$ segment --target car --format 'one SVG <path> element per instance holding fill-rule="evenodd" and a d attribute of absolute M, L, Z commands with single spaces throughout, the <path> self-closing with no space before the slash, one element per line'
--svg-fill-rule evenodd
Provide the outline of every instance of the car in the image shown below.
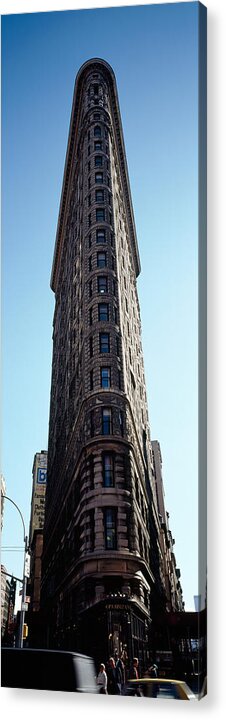
<path fill-rule="evenodd" d="M 196 696 L 185 682 L 180 680 L 163 678 L 152 678 L 144 677 L 146 678 L 132 679 L 127 681 L 124 694 L 132 696 L 137 695 L 150 698 L 169 699 L 189 700 L 196 699 Z"/>
<path fill-rule="evenodd" d="M 1 652 L 1 683 L 2 687 L 63 691 L 89 693 L 96 693 L 97 689 L 95 677 L 96 673 L 94 662 L 91 657 L 75 652 L 70 651 L 24 648 L 16 648 L 2 647 Z"/>

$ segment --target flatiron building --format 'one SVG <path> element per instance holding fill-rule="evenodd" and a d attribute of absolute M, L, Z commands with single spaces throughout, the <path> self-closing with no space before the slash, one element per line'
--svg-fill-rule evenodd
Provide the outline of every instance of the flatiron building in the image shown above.
<path fill-rule="evenodd" d="M 147 660 L 152 613 L 165 606 L 164 580 L 159 539 L 159 525 L 142 351 L 140 314 L 136 280 L 140 272 L 140 263 L 115 75 L 108 63 L 100 59 L 91 59 L 82 66 L 76 77 L 50 286 L 55 294 L 52 373 L 49 428 L 48 465 L 42 569 L 42 607 L 45 614 L 46 642 L 50 647 L 74 648 L 93 655 L 97 661 L 105 659 L 116 650 L 139 656 L 141 664 Z"/>

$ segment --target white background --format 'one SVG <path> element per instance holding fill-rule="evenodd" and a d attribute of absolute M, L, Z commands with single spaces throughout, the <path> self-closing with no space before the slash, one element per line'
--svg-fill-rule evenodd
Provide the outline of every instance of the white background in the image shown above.
<path fill-rule="evenodd" d="M 213 715 L 219 718 L 225 717 L 226 701 L 226 664 L 225 660 L 226 646 L 225 618 L 226 614 L 225 591 L 225 486 L 226 482 L 225 471 L 226 426 L 225 417 L 226 400 L 225 387 L 226 363 L 225 341 L 226 231 L 225 223 L 226 189 L 225 169 L 226 165 L 225 140 L 226 128 L 225 96 L 226 42 L 226 0 L 204 0 L 208 10 L 208 697 L 199 703 L 180 703 L 130 698 L 123 698 L 60 693 L 1 689 L 1 708 L 11 717 L 14 713 L 17 720 L 31 715 L 35 718 L 41 714 L 44 718 L 51 713 L 57 719 L 65 715 L 74 717 L 91 713 L 94 718 L 99 720 L 107 716 L 108 720 L 123 714 L 135 719 L 141 712 L 143 720 L 154 714 L 156 718 L 173 717 L 192 713 L 192 718 Z M 61 2 L 47 0 L 43 2 L 0 0 L 0 14 L 114 6 L 148 4 L 144 2 L 128 2 L 84 0 Z"/>

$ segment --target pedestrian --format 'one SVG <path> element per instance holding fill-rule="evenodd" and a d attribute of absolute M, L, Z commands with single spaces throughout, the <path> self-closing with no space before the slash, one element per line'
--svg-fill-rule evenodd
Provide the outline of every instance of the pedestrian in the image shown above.
<path fill-rule="evenodd" d="M 139 679 L 139 675 L 138 671 L 139 661 L 137 657 L 134 657 L 133 659 L 133 663 L 130 672 L 130 679 L 134 680 L 138 680 Z M 139 684 L 134 685 L 134 687 L 133 694 L 140 697 L 142 695 L 141 690 Z"/>
<path fill-rule="evenodd" d="M 123 690 L 125 685 L 125 665 L 123 661 L 122 654 L 116 659 L 116 670 L 118 673 L 118 680 L 120 683 L 120 692 L 122 693 Z"/>
<path fill-rule="evenodd" d="M 97 685 L 99 686 L 99 690 L 100 694 L 107 694 L 107 674 L 106 672 L 104 663 L 101 663 L 100 665 L 100 669 L 97 678 Z"/>
<path fill-rule="evenodd" d="M 138 671 L 139 661 L 137 657 L 134 657 L 132 667 L 130 673 L 130 679 L 138 679 L 139 677 Z"/>
<path fill-rule="evenodd" d="M 107 675 L 107 686 L 108 694 L 113 695 L 117 695 L 121 694 L 120 683 L 121 682 L 120 677 L 119 670 L 116 669 L 115 661 L 113 657 L 110 657 L 108 662 Z"/>
<path fill-rule="evenodd" d="M 148 667 L 148 668 L 144 675 L 144 677 L 157 678 L 158 673 L 158 669 L 156 664 L 155 663 Z"/>
<path fill-rule="evenodd" d="M 158 667 L 154 662 L 147 670 L 145 673 L 144 677 L 147 677 L 156 680 L 158 676 Z M 153 697 L 157 697 L 159 692 L 159 685 L 157 682 L 153 682 L 149 688 L 149 696 Z"/>

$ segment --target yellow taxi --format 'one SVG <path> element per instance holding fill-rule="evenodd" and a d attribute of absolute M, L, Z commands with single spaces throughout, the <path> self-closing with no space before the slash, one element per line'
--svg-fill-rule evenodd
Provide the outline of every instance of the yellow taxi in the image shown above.
<path fill-rule="evenodd" d="M 128 680 L 125 690 L 125 695 L 164 699 L 169 699 L 190 700 L 197 699 L 195 695 L 189 687 L 184 681 L 174 679 L 158 678 L 149 678 L 145 677 L 145 678 L 134 679 Z"/>

